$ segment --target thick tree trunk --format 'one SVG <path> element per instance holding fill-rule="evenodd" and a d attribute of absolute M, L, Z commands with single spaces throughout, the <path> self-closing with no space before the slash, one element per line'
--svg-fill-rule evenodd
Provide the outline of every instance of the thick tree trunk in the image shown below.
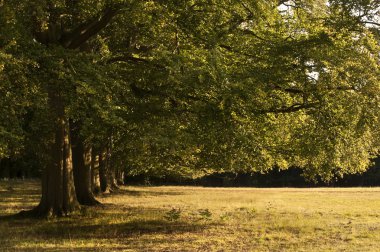
<path fill-rule="evenodd" d="M 76 196 L 73 176 L 72 157 L 70 137 L 69 122 L 65 116 L 64 107 L 62 97 L 51 92 L 49 95 L 49 106 L 51 111 L 55 118 L 55 125 L 54 140 L 51 146 L 51 157 L 50 164 L 44 169 L 42 180 L 42 195 L 40 204 L 31 212 L 41 216 L 51 216 L 49 215 L 60 216 L 67 215 L 80 208 Z"/>
<path fill-rule="evenodd" d="M 73 162 L 74 180 L 77 198 L 80 204 L 90 206 L 100 204 L 100 202 L 96 200 L 92 192 L 91 177 L 91 147 L 84 143 L 83 139 L 79 136 L 79 127 L 72 127 L 71 131 L 72 135 Z"/>
<path fill-rule="evenodd" d="M 99 157 L 100 156 L 96 155 L 96 150 L 95 152 L 93 148 L 91 154 L 92 154 L 91 161 L 91 183 L 92 189 L 91 187 L 92 192 L 96 194 L 100 193 L 100 188 L 99 169 Z"/>

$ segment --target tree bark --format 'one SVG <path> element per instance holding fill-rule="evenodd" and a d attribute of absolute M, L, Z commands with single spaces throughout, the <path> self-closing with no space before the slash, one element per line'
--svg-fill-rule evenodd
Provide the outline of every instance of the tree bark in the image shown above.
<path fill-rule="evenodd" d="M 100 186 L 101 192 L 105 193 L 109 193 L 111 191 L 110 188 L 109 182 L 107 176 L 108 176 L 107 167 L 108 169 L 106 153 L 107 152 L 101 151 L 99 155 L 99 170 Z"/>
<path fill-rule="evenodd" d="M 107 147 L 107 163 L 106 161 L 108 176 L 109 182 L 108 182 L 111 189 L 111 191 L 118 190 L 119 188 L 117 184 L 116 177 L 116 172 L 115 168 L 112 163 L 112 157 L 111 159 L 112 153 L 112 137 L 110 137 L 109 145 Z"/>
<path fill-rule="evenodd" d="M 100 156 L 96 155 L 96 150 L 95 152 L 93 148 L 91 154 L 92 154 L 91 161 L 91 189 L 94 194 L 96 194 L 100 193 L 100 188 L 99 169 L 99 157 Z"/>
<path fill-rule="evenodd" d="M 124 185 L 124 171 L 123 171 L 119 169 L 116 173 L 116 179 L 117 185 Z"/>
<path fill-rule="evenodd" d="M 54 140 L 51 145 L 50 162 L 43 172 L 42 181 L 42 195 L 40 203 L 32 212 L 40 216 L 65 216 L 80 208 L 76 197 L 73 174 L 72 157 L 71 144 L 70 137 L 69 122 L 65 116 L 64 106 L 62 97 L 51 92 L 49 92 L 49 107 L 55 120 Z"/>
<path fill-rule="evenodd" d="M 91 147 L 83 142 L 85 141 L 80 137 L 79 132 L 79 124 L 76 124 L 75 127 L 71 127 L 72 138 L 73 160 L 74 181 L 75 185 L 76 193 L 77 198 L 80 204 L 90 206 L 101 204 L 95 198 L 92 191 L 91 178 Z"/>
<path fill-rule="evenodd" d="M 115 171 L 112 166 L 111 159 L 111 155 L 112 149 L 109 143 L 106 148 L 99 154 L 99 169 L 100 187 L 102 192 L 105 193 L 109 193 L 119 189 L 116 182 L 115 175 Z"/>

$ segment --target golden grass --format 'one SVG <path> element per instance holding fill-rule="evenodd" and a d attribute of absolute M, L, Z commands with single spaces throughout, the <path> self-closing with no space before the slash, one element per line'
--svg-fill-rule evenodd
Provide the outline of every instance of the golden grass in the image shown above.
<path fill-rule="evenodd" d="M 380 251 L 380 188 L 331 188 L 297 189 L 288 188 L 272 189 L 240 188 L 163 187 L 123 187 L 119 193 L 98 197 L 104 206 L 92 208 L 84 208 L 79 214 L 71 217 L 45 220 L 5 218 L 5 216 L 27 209 L 38 203 L 39 197 L 39 185 L 37 181 L 17 182 L 0 182 L 0 238 L 0 251 L 160 251 Z"/>

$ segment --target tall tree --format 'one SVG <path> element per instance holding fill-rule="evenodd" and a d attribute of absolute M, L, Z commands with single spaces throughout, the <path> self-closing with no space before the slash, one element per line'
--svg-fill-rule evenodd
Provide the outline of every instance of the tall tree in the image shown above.
<path fill-rule="evenodd" d="M 100 154 L 100 178 L 108 173 L 102 170 L 102 160 L 110 160 L 112 165 L 126 165 L 131 172 L 191 174 L 195 171 L 221 170 L 236 171 L 266 171 L 275 167 L 285 169 L 291 166 L 301 167 L 309 177 L 321 176 L 327 180 L 344 174 L 364 171 L 379 148 L 379 43 L 376 38 L 379 1 L 329 1 L 319 0 L 297 1 L 234 1 L 220 0 L 168 1 L 34 1 L 1 1 L 0 62 L 1 93 L 7 98 L 1 100 L 0 145 L 0 157 L 21 151 L 25 137 L 22 127 L 27 108 L 31 106 L 45 116 L 43 138 L 48 150 L 42 183 L 42 201 L 34 211 L 39 214 L 67 215 L 78 207 L 78 198 L 83 203 L 89 198 L 93 199 L 87 182 L 90 178 L 88 152 L 90 144 L 103 152 L 107 140 L 112 137 L 112 156 Z M 76 157 L 78 181 L 73 180 L 72 150 L 79 153 Z M 81 126 L 72 140 L 70 129 L 70 121 Z M 79 189 L 85 183 L 86 190 Z"/>
<path fill-rule="evenodd" d="M 85 44 L 107 26 L 111 19 L 116 15 L 118 8 L 113 5 L 109 5 L 104 2 L 99 4 L 94 8 L 87 7 L 76 1 L 50 1 L 34 2 L 18 1 L 8 2 L 2 3 L 2 10 L 14 21 L 16 31 L 23 35 L 20 39 L 15 41 L 21 50 L 26 50 L 26 45 L 33 45 L 28 49 L 32 51 L 29 56 L 36 62 L 38 68 L 34 77 L 36 81 L 41 83 L 47 95 L 47 107 L 51 121 L 52 135 L 50 159 L 42 178 L 42 196 L 40 204 L 34 211 L 41 215 L 67 215 L 78 207 L 74 184 L 73 175 L 71 141 L 70 136 L 68 109 L 74 85 L 73 81 L 75 70 L 71 64 L 71 57 L 75 57 L 76 51 L 82 51 Z M 15 16 L 17 12 L 25 14 Z"/>

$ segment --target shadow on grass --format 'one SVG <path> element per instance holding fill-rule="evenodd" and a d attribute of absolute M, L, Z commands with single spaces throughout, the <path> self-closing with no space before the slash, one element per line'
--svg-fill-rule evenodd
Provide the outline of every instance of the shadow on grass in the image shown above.
<path fill-rule="evenodd" d="M 24 181 L 20 180 L 11 180 L 7 181 L 0 181 L 0 225 L 1 221 L 10 220 L 18 217 L 14 215 L 23 210 L 29 209 L 38 204 L 38 202 L 41 196 L 40 191 L 40 182 L 37 180 L 28 180 Z"/>
<path fill-rule="evenodd" d="M 22 190 L 20 189 L 16 189 L 18 190 L 14 190 L 0 191 L 0 201 L 8 201 L 9 198 L 17 200 L 24 200 L 24 199 L 40 197 L 40 190 L 30 189 L 26 189 Z"/>
<path fill-rule="evenodd" d="M 151 197 L 166 196 L 173 196 L 184 195 L 184 193 L 182 192 L 168 191 L 162 191 L 142 190 L 133 190 L 122 188 L 123 189 L 116 190 L 111 193 L 102 195 L 99 195 L 100 198 L 105 197 L 103 198 L 109 197 L 116 196 L 114 195 L 125 196 L 142 197 L 147 196 Z"/>
<path fill-rule="evenodd" d="M 164 218 L 165 211 L 161 209 L 151 208 L 129 208 L 121 211 L 112 205 L 108 205 L 100 207 L 89 208 L 84 215 L 78 215 L 70 217 L 53 219 L 48 221 L 28 218 L 3 218 L 0 222 L 0 248 L 19 248 L 23 246 L 27 243 L 32 244 L 33 248 L 40 251 L 49 246 L 56 243 L 63 245 L 80 243 L 84 241 L 96 240 L 119 241 L 119 239 L 132 239 L 137 242 L 144 235 L 164 236 L 188 233 L 199 232 L 210 227 L 207 223 L 201 222 L 192 222 L 185 218 L 181 218 L 176 221 L 169 221 Z"/>
<path fill-rule="evenodd" d="M 21 204 L 25 202 L 33 201 L 33 202 L 39 199 L 41 194 L 40 193 L 40 189 L 38 181 L 25 181 L 11 180 L 9 181 L 2 181 L 0 184 L 0 205 L 2 202 L 6 203 L 10 203 Z"/>
<path fill-rule="evenodd" d="M 174 234 L 192 232 L 203 229 L 205 226 L 201 224 L 191 224 L 187 222 L 177 221 L 179 222 L 166 222 L 168 221 L 158 219 L 144 220 L 138 219 L 140 220 L 133 220 L 117 223 L 104 223 L 100 224 L 82 223 L 52 223 L 46 224 L 35 229 L 35 236 L 42 237 L 49 239 L 60 239 L 69 238 L 82 239 L 105 238 L 110 239 L 125 238 L 143 235 L 146 234 Z"/>
<path fill-rule="evenodd" d="M 167 209 L 143 207 L 130 207 L 111 203 L 93 207 L 83 207 L 81 212 L 70 217 L 47 219 L 39 219 L 16 215 L 9 215 L 9 213 L 15 213 L 27 207 L 37 206 L 40 196 L 39 183 L 24 184 L 20 183 L 9 185 L 5 183 L 0 183 L 0 251 L 28 250 L 38 251 L 49 250 L 58 243 L 61 251 L 68 251 L 78 244 L 82 244 L 81 250 L 93 250 L 96 245 L 91 244 L 91 240 L 99 240 L 104 245 L 108 246 L 109 241 L 121 246 L 127 245 L 118 239 L 122 238 L 139 243 L 141 238 L 148 239 L 152 235 L 156 237 L 161 235 L 167 237 L 176 234 L 199 232 L 210 227 L 207 223 L 197 222 L 192 221 L 182 216 L 176 222 L 165 219 Z M 181 193 L 170 191 L 153 191 L 142 188 L 134 190 L 123 188 L 115 193 L 100 197 L 110 197 L 114 196 L 137 197 L 171 195 L 181 195 Z M 13 210 L 7 213 L 5 209 L 11 209 Z M 153 242 L 160 241 L 157 237 Z"/>

